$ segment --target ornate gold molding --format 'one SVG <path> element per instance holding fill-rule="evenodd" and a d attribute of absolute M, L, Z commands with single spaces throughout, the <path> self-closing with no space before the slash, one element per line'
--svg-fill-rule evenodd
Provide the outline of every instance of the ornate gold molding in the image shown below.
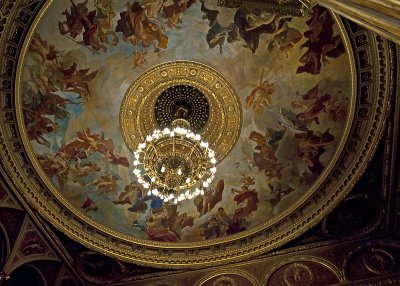
<path fill-rule="evenodd" d="M 400 5 L 398 1 L 388 0 L 344 0 L 340 1 L 334 0 L 315 0 L 315 2 L 365 27 L 399 44 L 400 44 Z"/>
<path fill-rule="evenodd" d="M 397 19 L 400 19 L 400 2 L 397 0 L 349 0 L 352 2 L 360 5 L 374 10 L 380 13 L 382 13 L 390 16 Z"/>

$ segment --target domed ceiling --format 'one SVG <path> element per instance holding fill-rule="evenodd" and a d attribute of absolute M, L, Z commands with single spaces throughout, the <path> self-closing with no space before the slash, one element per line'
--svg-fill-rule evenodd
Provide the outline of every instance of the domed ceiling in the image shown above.
<path fill-rule="evenodd" d="M 253 10 L 219 7 L 216 0 L 198 1 L 150 1 L 134 2 L 103 0 L 81 2 L 55 0 L 43 5 L 26 37 L 20 58 L 16 82 L 15 103 L 22 142 L 38 179 L 26 193 L 48 199 L 34 199 L 37 209 L 64 232 L 91 247 L 125 260 L 151 264 L 187 266 L 193 264 L 218 262 L 273 248 L 302 232 L 305 227 L 315 223 L 344 196 L 354 178 L 344 179 L 339 174 L 327 184 L 328 178 L 335 170 L 348 142 L 354 119 L 357 102 L 355 61 L 347 32 L 339 17 L 316 5 L 307 17 L 296 17 Z M 146 193 L 133 173 L 133 150 L 135 146 L 128 136 L 157 128 L 166 115 L 155 108 L 157 98 L 163 91 L 175 86 L 200 89 L 205 96 L 192 103 L 200 105 L 208 103 L 210 118 L 203 131 L 224 124 L 230 128 L 216 134 L 222 139 L 213 145 L 220 154 L 214 181 L 204 194 L 174 205 Z M 308 212 L 307 206 L 312 199 L 316 203 L 305 222 L 300 214 Z M 129 127 L 125 126 L 127 114 L 136 123 Z M 151 86 L 156 83 L 165 87 L 154 91 Z M 146 104 L 138 104 L 149 96 L 151 89 L 153 94 Z M 128 111 L 123 108 L 123 102 L 130 100 Z M 223 97 L 229 88 L 231 102 Z M 236 244 L 249 251 L 237 252 Z"/>

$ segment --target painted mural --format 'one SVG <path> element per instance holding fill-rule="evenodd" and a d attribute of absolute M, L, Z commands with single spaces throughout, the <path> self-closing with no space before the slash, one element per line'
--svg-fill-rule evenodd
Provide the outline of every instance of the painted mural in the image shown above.
<path fill-rule="evenodd" d="M 267 221 L 295 203 L 313 184 L 330 161 L 339 143 L 348 117 L 351 92 L 351 77 L 349 60 L 338 26 L 329 12 L 319 7 L 314 8 L 310 16 L 299 18 L 261 12 L 217 7 L 216 0 L 144 0 L 140 2 L 111 0 L 54 0 L 44 14 L 34 31 L 24 59 L 20 92 L 27 136 L 40 165 L 55 187 L 74 207 L 94 220 L 116 231 L 142 239 L 169 242 L 186 242 L 207 240 L 231 235 L 249 229 Z M 123 96 L 135 79 L 147 69 L 157 64 L 181 59 L 196 61 L 207 64 L 221 72 L 233 85 L 242 103 L 243 124 L 240 138 L 234 149 L 219 165 L 214 183 L 204 195 L 175 205 L 167 205 L 143 190 L 132 173 L 133 156 L 124 143 L 119 128 L 119 111 Z"/>

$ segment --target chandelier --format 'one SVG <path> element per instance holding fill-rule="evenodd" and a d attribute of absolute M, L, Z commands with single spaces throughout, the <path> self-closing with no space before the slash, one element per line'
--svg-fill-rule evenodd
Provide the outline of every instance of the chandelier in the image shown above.
<path fill-rule="evenodd" d="M 120 126 L 124 140 L 134 155 L 133 165 L 133 174 L 149 196 L 157 196 L 167 203 L 172 204 L 204 194 L 212 182 L 216 173 L 216 164 L 222 161 L 235 145 L 240 134 L 242 119 L 240 101 L 230 83 L 217 71 L 201 63 L 185 61 L 174 61 L 165 63 L 152 67 L 137 78 L 125 95 L 120 109 Z"/>
<path fill-rule="evenodd" d="M 216 170 L 216 163 L 215 152 L 210 148 L 208 143 L 202 140 L 201 135 L 195 133 L 191 130 L 189 122 L 183 118 L 178 118 L 173 120 L 171 126 L 167 127 L 162 130 L 154 130 L 152 134 L 146 136 L 145 141 L 139 144 L 134 153 L 134 168 L 133 172 L 142 186 L 148 190 L 147 194 L 157 196 L 165 202 L 176 204 L 185 199 L 191 199 L 196 196 L 204 194 L 204 188 L 208 188 L 214 177 Z"/>

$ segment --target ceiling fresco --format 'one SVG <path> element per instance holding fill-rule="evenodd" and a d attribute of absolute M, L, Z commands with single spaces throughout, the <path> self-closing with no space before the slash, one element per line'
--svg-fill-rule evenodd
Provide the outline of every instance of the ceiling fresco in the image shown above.
<path fill-rule="evenodd" d="M 22 54 L 23 65 L 18 78 L 18 103 L 23 119 L 25 141 L 38 170 L 47 181 L 47 186 L 72 210 L 90 218 L 94 225 L 100 224 L 113 231 L 141 240 L 165 242 L 198 242 L 226 237 L 250 230 L 280 216 L 318 187 L 337 159 L 347 135 L 354 95 L 354 72 L 345 33 L 336 17 L 322 8 L 315 6 L 308 17 L 291 17 L 263 12 L 218 7 L 216 1 L 151 1 L 133 2 L 105 0 L 89 1 L 68 1 L 54 0 L 47 7 L 31 31 Z M 232 150 L 219 164 L 214 182 L 204 195 L 175 205 L 164 204 L 159 198 L 147 195 L 132 173 L 133 154 L 123 139 L 119 120 L 122 101 L 130 86 L 147 70 L 157 65 L 177 60 L 194 61 L 204 64 L 218 71 L 232 86 L 241 105 L 242 123 L 238 139 Z"/>

